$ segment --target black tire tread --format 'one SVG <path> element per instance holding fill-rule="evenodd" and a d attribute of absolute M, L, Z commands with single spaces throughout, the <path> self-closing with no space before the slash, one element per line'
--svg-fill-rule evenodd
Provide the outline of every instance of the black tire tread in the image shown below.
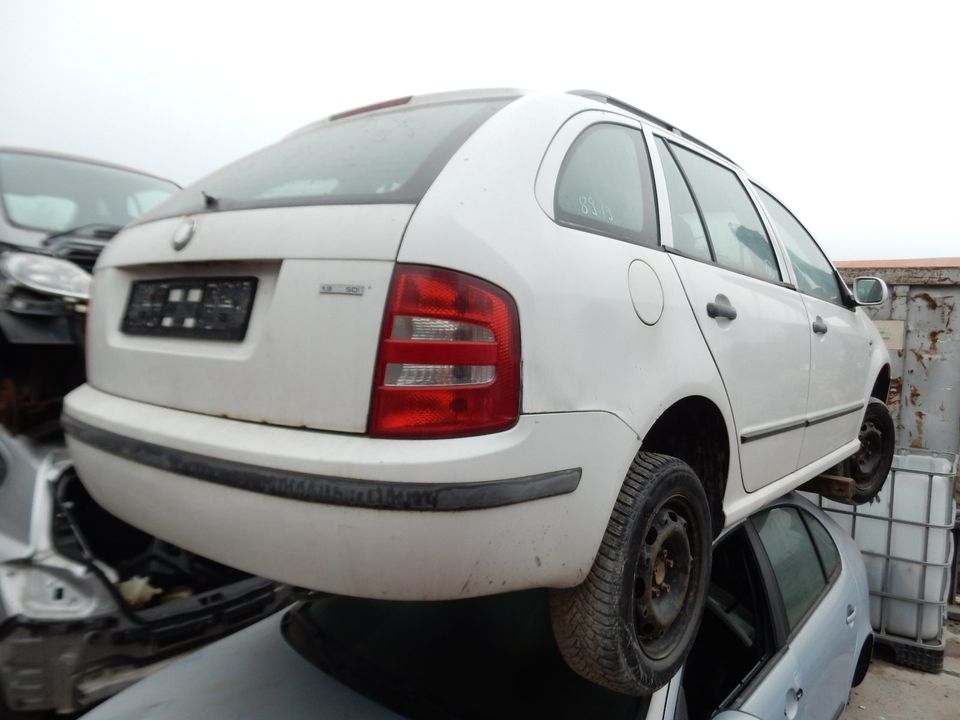
<path fill-rule="evenodd" d="M 868 503 L 876 497 L 882 489 L 891 469 L 895 445 L 894 436 L 895 432 L 894 423 L 888 408 L 884 402 L 877 398 L 870 398 L 866 412 L 881 412 L 886 414 L 885 422 L 889 436 L 888 453 L 875 475 L 875 479 L 869 488 L 863 489 L 856 486 L 852 500 L 853 504 L 858 505 Z"/>
<path fill-rule="evenodd" d="M 624 559 L 620 539 L 627 535 L 631 509 L 645 497 L 648 484 L 672 466 L 687 468 L 684 462 L 671 456 L 642 452 L 637 454 L 625 478 L 592 568 L 586 579 L 577 587 L 551 591 L 550 600 L 555 637 L 562 656 L 577 673 L 597 684 L 628 695 L 650 694 L 665 683 L 643 672 L 643 667 L 631 667 L 623 650 L 618 605 L 621 601 L 619 581 L 624 571 Z"/>

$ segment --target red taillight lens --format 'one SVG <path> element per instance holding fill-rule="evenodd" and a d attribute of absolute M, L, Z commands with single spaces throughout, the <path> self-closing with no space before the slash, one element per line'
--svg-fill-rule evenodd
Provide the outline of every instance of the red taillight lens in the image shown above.
<path fill-rule="evenodd" d="M 520 403 L 520 358 L 518 313 L 514 301 L 504 290 L 480 279 L 452 271 L 420 266 L 396 265 L 389 293 L 375 374 L 369 429 L 371 436 L 433 438 L 462 436 L 494 432 L 511 427 L 517 421 Z"/>

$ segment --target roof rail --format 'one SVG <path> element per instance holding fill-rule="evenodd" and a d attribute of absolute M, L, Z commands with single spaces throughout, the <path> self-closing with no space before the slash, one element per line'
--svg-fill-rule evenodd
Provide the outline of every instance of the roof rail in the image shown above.
<path fill-rule="evenodd" d="M 584 97 L 608 104 L 631 113 L 660 126 L 685 139 L 699 145 L 734 165 L 738 165 L 730 158 L 704 142 L 669 123 L 649 113 L 618 99 L 600 92 L 588 90 L 570 90 L 568 94 Z"/>

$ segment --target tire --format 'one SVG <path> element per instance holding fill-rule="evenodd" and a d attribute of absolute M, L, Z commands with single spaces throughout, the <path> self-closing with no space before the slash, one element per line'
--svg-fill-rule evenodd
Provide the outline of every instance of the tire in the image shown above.
<path fill-rule="evenodd" d="M 871 398 L 866 409 L 859 436 L 862 448 L 849 459 L 849 475 L 855 482 L 855 489 L 852 501 L 857 505 L 869 502 L 881 491 L 891 468 L 895 447 L 895 435 L 894 422 L 886 405 L 879 399 Z"/>
<path fill-rule="evenodd" d="M 711 563 L 711 525 L 708 501 L 700 480 L 686 463 L 670 456 L 640 452 L 632 463 L 622 486 L 592 568 L 584 582 L 574 588 L 550 590 L 551 619 L 558 647 L 567 664 L 584 678 L 612 690 L 629 695 L 648 695 L 667 683 L 676 674 L 692 647 L 703 613 Z"/>
<path fill-rule="evenodd" d="M 865 641 L 860 653 L 853 678 L 851 687 L 854 688 L 858 687 L 866 677 L 873 655 L 874 638 L 871 633 Z"/>

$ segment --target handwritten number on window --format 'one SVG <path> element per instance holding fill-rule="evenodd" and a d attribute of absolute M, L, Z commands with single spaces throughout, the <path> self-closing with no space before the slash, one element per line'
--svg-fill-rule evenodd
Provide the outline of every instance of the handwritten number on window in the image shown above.
<path fill-rule="evenodd" d="M 599 218 L 602 222 L 614 223 L 614 216 L 611 207 L 604 203 L 595 201 L 594 197 L 587 195 L 579 195 L 580 210 L 582 215 Z"/>

